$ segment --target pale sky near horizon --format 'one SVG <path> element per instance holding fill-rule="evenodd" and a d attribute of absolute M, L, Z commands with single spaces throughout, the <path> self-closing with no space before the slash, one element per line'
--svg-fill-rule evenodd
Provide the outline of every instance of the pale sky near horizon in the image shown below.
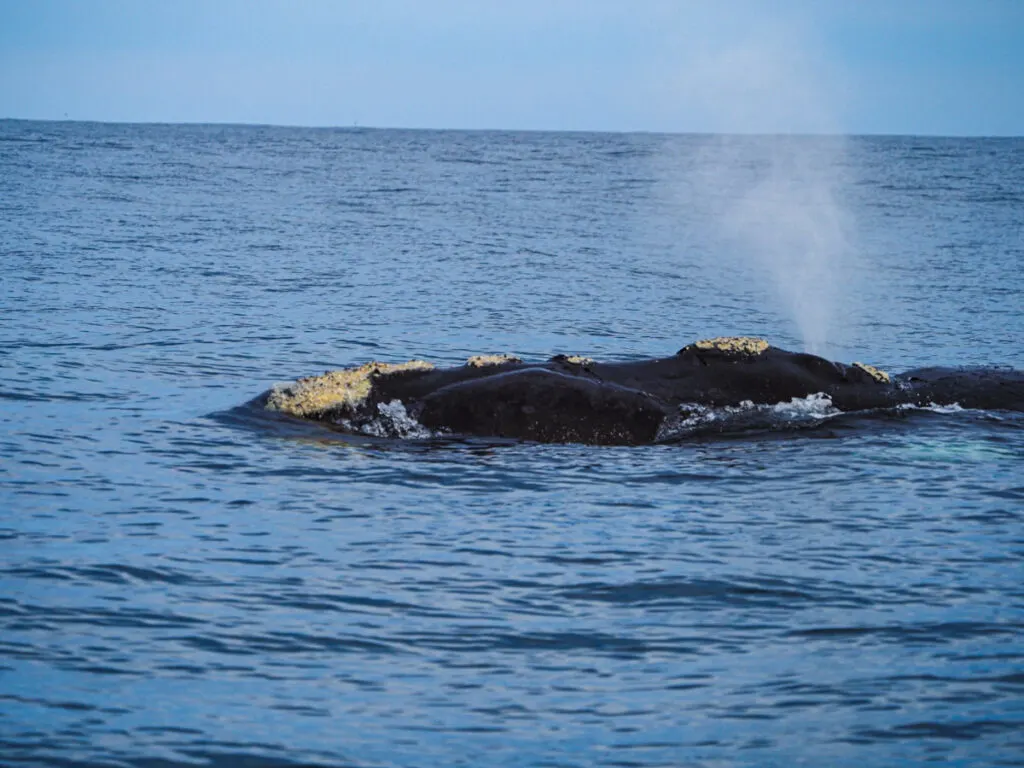
<path fill-rule="evenodd" d="M 136 0 L 0 0 L 0 118 L 61 119 L 137 122 L 219 122 L 299 125 L 693 132 L 869 133 L 947 135 L 1024 135 L 1024 0 L 593 0 L 293 0 L 176 0 L 167 3 Z"/>

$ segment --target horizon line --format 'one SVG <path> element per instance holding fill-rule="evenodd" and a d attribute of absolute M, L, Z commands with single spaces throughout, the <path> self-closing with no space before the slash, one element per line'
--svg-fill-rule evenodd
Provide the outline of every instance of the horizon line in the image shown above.
<path fill-rule="evenodd" d="M 480 128 L 366 125 L 355 123 L 351 125 L 329 125 L 325 124 L 309 125 L 293 123 L 219 121 L 192 121 L 102 120 L 92 119 L 0 117 L 0 123 L 33 123 L 80 124 L 119 126 L 207 127 L 268 128 L 346 131 L 412 131 L 435 132 L 488 133 L 603 134 L 669 136 L 795 137 L 806 138 L 916 138 L 943 139 L 1019 139 L 1024 137 L 1018 134 L 971 134 L 866 132 L 862 133 L 825 133 L 792 131 L 782 132 L 728 131 L 676 131 L 641 129 L 612 129 L 496 128 L 492 127 Z"/>

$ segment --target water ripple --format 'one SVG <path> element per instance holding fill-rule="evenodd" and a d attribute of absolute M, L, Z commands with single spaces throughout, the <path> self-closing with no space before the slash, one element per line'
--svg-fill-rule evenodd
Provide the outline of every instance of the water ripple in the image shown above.
<path fill-rule="evenodd" d="M 473 353 L 507 351 L 540 361 L 560 352 L 626 360 L 669 354 L 698 337 L 751 332 L 796 349 L 801 336 L 763 269 L 745 258 L 712 211 L 738 178 L 695 184 L 715 143 L 698 136 L 344 130 L 225 126 L 140 126 L 0 121 L 0 265 L 4 269 L 0 365 L 0 764 L 18 766 L 165 768 L 192 766 L 571 766 L 1020 765 L 1024 610 L 1022 521 L 1024 422 L 1019 414 L 927 411 L 846 415 L 800 429 L 692 435 L 671 445 L 599 448 L 468 439 L 397 441 L 347 435 L 243 404 L 278 382 L 348 364 L 419 357 L 454 366 Z M 832 357 L 900 369 L 918 365 L 1002 363 L 1024 368 L 1021 251 L 1024 145 L 1019 139 L 853 138 L 836 174 L 858 233 L 849 289 L 836 297 Z M 812 151 L 823 138 L 785 139 Z"/>

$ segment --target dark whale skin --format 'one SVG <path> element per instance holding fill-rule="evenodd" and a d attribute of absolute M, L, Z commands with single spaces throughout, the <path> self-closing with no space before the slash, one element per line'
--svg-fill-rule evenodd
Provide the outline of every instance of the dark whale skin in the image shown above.
<path fill-rule="evenodd" d="M 542 442 L 577 442 L 593 444 L 637 444 L 653 442 L 663 421 L 672 412 L 664 403 L 641 391 L 620 386 L 612 382 L 539 367 L 526 367 L 520 370 L 509 371 L 448 385 L 431 393 L 422 399 L 412 415 L 427 428 L 466 434 L 524 439 Z"/>

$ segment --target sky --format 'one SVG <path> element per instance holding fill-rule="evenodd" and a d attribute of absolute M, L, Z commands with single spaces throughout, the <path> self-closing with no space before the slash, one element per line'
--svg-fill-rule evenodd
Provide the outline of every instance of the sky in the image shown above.
<path fill-rule="evenodd" d="M 1024 0 L 167 0 L 0 0 L 0 118 L 95 120 L 117 122 L 217 122 L 323 126 L 745 133 L 819 133 L 1024 136 Z"/>

